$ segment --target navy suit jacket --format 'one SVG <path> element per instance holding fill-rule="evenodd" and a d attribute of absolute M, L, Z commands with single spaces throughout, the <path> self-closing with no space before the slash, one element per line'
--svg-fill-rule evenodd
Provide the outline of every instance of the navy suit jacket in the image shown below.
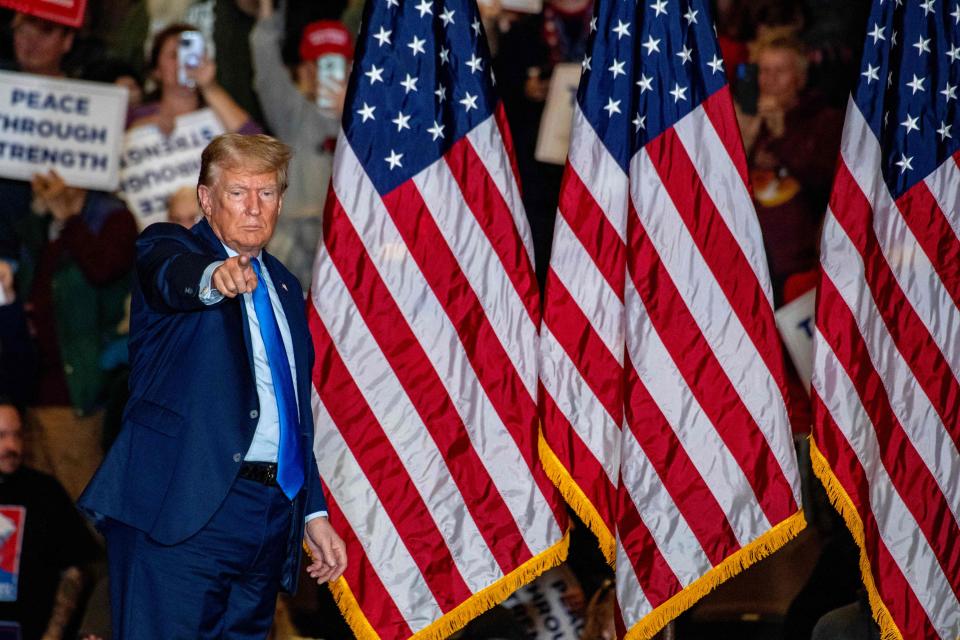
<path fill-rule="evenodd" d="M 161 544 L 177 544 L 200 530 L 218 509 L 235 480 L 258 423 L 259 409 L 248 321 L 241 296 L 208 306 L 200 301 L 198 287 L 203 272 L 210 263 L 228 258 L 222 245 L 205 219 L 189 230 L 164 222 L 149 226 L 137 240 L 137 277 L 132 296 L 130 342 L 130 397 L 124 414 L 122 430 L 78 504 L 98 521 L 111 519 L 141 530 Z M 306 483 L 296 499 L 281 586 L 290 592 L 296 587 L 305 514 L 327 509 L 314 456 L 310 382 L 314 356 L 306 320 L 304 300 L 299 282 L 280 262 L 264 251 L 260 259 L 270 274 L 283 307 L 293 343 L 302 445 L 305 457 Z"/>

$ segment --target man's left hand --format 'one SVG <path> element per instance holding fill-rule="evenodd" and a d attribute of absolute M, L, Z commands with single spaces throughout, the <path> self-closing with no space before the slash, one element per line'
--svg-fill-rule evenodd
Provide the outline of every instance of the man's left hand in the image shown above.
<path fill-rule="evenodd" d="M 345 545 L 325 516 L 312 519 L 306 523 L 304 537 L 304 541 L 312 557 L 313 561 L 306 569 L 310 576 L 319 583 L 332 582 L 341 576 L 347 565 L 347 559 Z"/>

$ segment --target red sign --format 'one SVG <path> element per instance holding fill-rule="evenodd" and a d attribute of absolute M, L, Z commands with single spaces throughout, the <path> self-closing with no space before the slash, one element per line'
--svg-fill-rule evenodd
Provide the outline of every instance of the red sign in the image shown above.
<path fill-rule="evenodd" d="M 86 5 L 86 0 L 0 0 L 0 6 L 8 7 L 27 14 L 35 16 L 74 28 L 79 28 L 83 22 Z"/>

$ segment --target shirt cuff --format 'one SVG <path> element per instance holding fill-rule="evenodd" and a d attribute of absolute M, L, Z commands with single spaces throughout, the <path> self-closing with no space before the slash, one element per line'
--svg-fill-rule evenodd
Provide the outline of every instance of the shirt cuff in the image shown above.
<path fill-rule="evenodd" d="M 215 288 L 211 287 L 212 276 L 214 271 L 226 261 L 214 261 L 207 266 L 202 275 L 200 280 L 198 289 L 199 293 L 199 300 L 206 305 L 212 305 L 217 303 L 224 299 L 224 295 Z"/>
<path fill-rule="evenodd" d="M 307 515 L 305 518 L 305 523 L 307 523 L 314 519 L 321 517 L 328 517 L 328 511 L 318 511 Z"/>

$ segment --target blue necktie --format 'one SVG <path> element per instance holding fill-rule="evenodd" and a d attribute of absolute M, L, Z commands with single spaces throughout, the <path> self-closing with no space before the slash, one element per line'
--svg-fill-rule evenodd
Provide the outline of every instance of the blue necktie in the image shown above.
<path fill-rule="evenodd" d="M 258 259 L 254 258 L 250 260 L 258 279 L 258 285 L 252 294 L 254 307 L 266 352 L 279 414 L 279 441 L 277 483 L 288 498 L 293 499 L 303 485 L 304 477 L 303 459 L 300 446 L 298 412 L 296 398 L 289 363 L 283 343 L 281 334 Z"/>

